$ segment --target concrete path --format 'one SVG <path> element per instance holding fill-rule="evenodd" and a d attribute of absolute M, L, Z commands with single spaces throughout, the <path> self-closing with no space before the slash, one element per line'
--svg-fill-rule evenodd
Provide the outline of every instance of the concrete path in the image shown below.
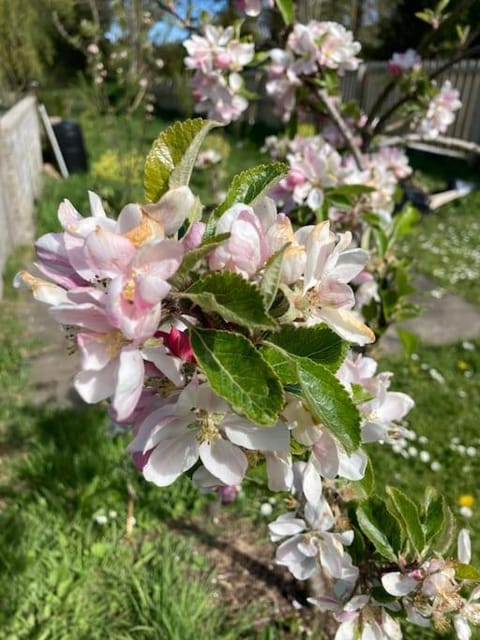
<path fill-rule="evenodd" d="M 422 307 L 423 312 L 420 316 L 398 324 L 399 326 L 416 334 L 422 343 L 432 345 L 445 345 L 461 340 L 480 338 L 480 308 L 447 291 L 431 280 L 424 276 L 419 275 L 415 279 L 414 284 L 417 290 L 416 294 L 411 297 L 412 301 Z M 393 353 L 401 350 L 401 344 L 393 325 L 381 339 L 377 349 L 377 353 Z"/>

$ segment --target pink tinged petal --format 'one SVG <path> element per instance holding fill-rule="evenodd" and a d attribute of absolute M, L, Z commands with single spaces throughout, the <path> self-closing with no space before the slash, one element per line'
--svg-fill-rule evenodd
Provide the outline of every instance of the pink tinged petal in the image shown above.
<path fill-rule="evenodd" d="M 457 556 L 459 562 L 465 564 L 469 564 L 471 560 L 471 545 L 470 534 L 467 529 L 464 528 L 460 530 L 457 541 Z"/>
<path fill-rule="evenodd" d="M 412 398 L 405 393 L 388 391 L 385 395 L 384 400 L 377 409 L 377 414 L 380 420 L 387 421 L 400 420 L 413 408 L 414 402 Z"/>
<path fill-rule="evenodd" d="M 72 325 L 88 329 L 95 332 L 104 333 L 111 331 L 113 327 L 107 318 L 104 310 L 96 305 L 88 303 L 75 305 L 67 302 L 67 304 L 61 304 L 51 309 L 50 313 L 55 320 L 60 323 L 66 325 Z"/>
<path fill-rule="evenodd" d="M 82 357 L 82 370 L 92 370 L 97 371 L 104 368 L 108 363 L 118 353 L 112 353 L 112 349 L 109 343 L 107 334 L 97 334 L 79 333 L 77 336 L 77 341 Z"/>
<path fill-rule="evenodd" d="M 375 335 L 364 323 L 360 321 L 354 313 L 343 309 L 323 308 L 317 312 L 319 319 L 323 320 L 326 324 L 342 338 L 350 342 L 361 346 L 375 342 Z"/>
<path fill-rule="evenodd" d="M 317 289 L 319 306 L 343 309 L 349 309 L 353 307 L 355 303 L 355 297 L 353 291 L 349 285 L 329 279 L 325 282 Z"/>
<path fill-rule="evenodd" d="M 271 491 L 290 491 L 293 485 L 293 475 L 292 460 L 289 451 L 284 452 L 265 452 L 268 487 Z"/>
<path fill-rule="evenodd" d="M 119 277 L 111 281 L 108 288 L 108 297 L 106 310 L 108 319 L 114 327 L 119 328 L 126 338 L 135 341 L 143 341 L 154 335 L 157 330 L 161 317 L 161 305 L 158 304 L 152 307 L 144 308 L 139 308 L 123 296 L 123 291 L 127 282 L 125 278 Z"/>
<path fill-rule="evenodd" d="M 129 240 L 115 233 L 104 230 L 99 226 L 92 232 L 88 236 L 85 243 L 85 253 L 89 266 L 98 277 L 103 278 L 113 278 L 126 272 L 129 265 L 136 253 L 136 248 Z"/>
<path fill-rule="evenodd" d="M 94 217 L 103 217 L 103 218 L 107 217 L 105 212 L 101 198 L 95 193 L 91 191 L 88 191 L 89 200 L 91 215 Z"/>
<path fill-rule="evenodd" d="M 305 468 L 303 476 L 303 484 L 302 482 L 303 493 L 308 503 L 315 505 L 319 504 L 322 498 L 322 481 L 312 461 L 312 457 L 311 457 Z"/>
<path fill-rule="evenodd" d="M 142 350 L 142 354 L 145 359 L 151 362 L 166 376 L 177 386 L 181 386 L 184 381 L 181 371 L 182 361 L 179 359 L 169 354 L 163 345 L 159 345 L 155 347 L 144 347 Z"/>
<path fill-rule="evenodd" d="M 181 241 L 186 251 L 190 251 L 196 248 L 201 244 L 206 228 L 206 224 L 202 222 L 193 222 L 190 226 L 187 232 L 183 237 Z"/>
<path fill-rule="evenodd" d="M 331 239 L 329 221 L 325 221 L 314 226 L 306 241 L 306 250 L 307 254 L 304 278 L 304 292 L 319 282 L 323 273 L 326 260 L 334 245 L 334 240 Z"/>
<path fill-rule="evenodd" d="M 212 443 L 204 442 L 199 446 L 199 454 L 202 462 L 208 471 L 227 485 L 233 485 L 240 484 L 243 479 L 248 466 L 247 458 L 241 449 L 226 440 L 219 439 Z"/>
<path fill-rule="evenodd" d="M 144 364 L 143 359 L 140 353 L 137 349 L 123 349 L 120 354 L 119 359 L 119 364 L 114 395 L 112 401 L 112 407 L 116 412 L 118 420 L 126 420 L 136 407 L 143 388 L 144 378 Z"/>
<path fill-rule="evenodd" d="M 108 398 L 114 393 L 115 389 L 117 376 L 118 360 L 116 359 L 111 361 L 101 370 L 88 370 L 79 372 L 75 377 L 74 382 L 74 387 L 84 401 L 90 404 L 96 403 Z"/>
<path fill-rule="evenodd" d="M 416 589 L 417 581 L 413 578 L 398 572 L 391 572 L 382 576 L 381 581 L 384 588 L 388 593 L 394 596 L 404 596 Z"/>
<path fill-rule="evenodd" d="M 316 440 L 312 448 L 312 453 L 314 457 L 314 463 L 317 470 L 321 475 L 329 479 L 333 479 L 338 475 L 339 463 L 338 449 L 336 441 L 326 429 L 322 429 L 320 438 Z"/>
<path fill-rule="evenodd" d="M 185 221 L 195 203 L 195 197 L 187 185 L 171 190 L 164 194 L 160 200 L 156 203 L 151 205 L 145 205 L 143 208 L 159 222 L 163 225 L 166 234 L 171 235 L 177 232 Z"/>
<path fill-rule="evenodd" d="M 60 223 L 64 229 L 71 225 L 79 222 L 83 218 L 80 214 L 68 199 L 66 199 L 59 205 L 58 209 L 57 216 Z"/>
<path fill-rule="evenodd" d="M 127 233 L 142 223 L 143 217 L 141 207 L 137 204 L 129 203 L 121 211 L 118 217 L 115 230 L 118 234 L 122 235 Z"/>
<path fill-rule="evenodd" d="M 168 439 L 185 430 L 187 424 L 185 421 L 181 422 L 174 416 L 175 405 L 168 403 L 162 407 L 154 411 L 146 417 L 139 427 L 134 439 L 128 446 L 127 450 L 131 452 L 140 451 L 144 453 L 156 447 L 163 437 Z M 172 426 L 176 431 L 172 433 Z"/>
<path fill-rule="evenodd" d="M 132 264 L 132 268 L 140 274 L 150 274 L 163 280 L 166 280 L 174 274 L 182 261 L 184 254 L 184 248 L 181 242 L 170 239 L 153 242 L 145 245 L 139 249 Z"/>
<path fill-rule="evenodd" d="M 465 618 L 461 615 L 453 616 L 453 621 L 454 627 L 458 640 L 470 640 L 472 634 L 470 626 Z"/>
<path fill-rule="evenodd" d="M 219 426 L 225 433 L 228 439 L 233 443 L 251 450 L 262 451 L 284 451 L 289 448 L 290 440 L 289 430 L 284 423 L 278 423 L 274 426 L 269 428 L 258 427 L 240 417 L 231 414 L 226 416 Z"/>
<path fill-rule="evenodd" d="M 13 281 L 13 286 L 16 288 L 21 288 L 26 287 L 31 289 L 34 298 L 39 301 L 51 305 L 57 305 L 61 304 L 67 300 L 67 294 L 66 290 L 54 284 L 34 276 L 25 271 L 18 272 Z"/>
<path fill-rule="evenodd" d="M 35 244 L 35 250 L 37 258 L 40 261 L 36 265 L 42 273 L 64 287 L 69 289 L 87 283 L 79 276 L 71 265 L 65 245 L 63 233 L 49 233 L 38 239 Z"/>
<path fill-rule="evenodd" d="M 177 430 L 175 434 L 171 434 L 171 438 L 164 438 L 153 451 L 148 461 L 143 470 L 143 474 L 146 480 L 152 482 L 158 486 L 166 486 L 171 484 L 183 473 L 192 467 L 198 459 L 199 447 L 195 432 Z"/>
<path fill-rule="evenodd" d="M 369 258 L 368 252 L 361 249 L 353 249 L 351 250 L 343 251 L 339 256 L 333 271 L 329 274 L 331 278 L 343 283 L 348 283 L 360 273 L 367 262 Z"/>
<path fill-rule="evenodd" d="M 399 622 L 393 618 L 382 608 L 382 621 L 381 626 L 384 632 L 386 633 L 389 640 L 402 640 L 403 636 Z"/>
<path fill-rule="evenodd" d="M 149 273 L 148 275 L 142 276 L 136 281 L 135 290 L 134 303 L 138 306 L 148 307 L 159 303 L 166 298 L 172 286 L 167 282 Z"/>

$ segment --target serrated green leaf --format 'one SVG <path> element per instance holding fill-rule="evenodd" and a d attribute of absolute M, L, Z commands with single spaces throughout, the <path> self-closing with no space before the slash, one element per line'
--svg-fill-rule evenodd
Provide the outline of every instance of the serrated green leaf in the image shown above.
<path fill-rule="evenodd" d="M 313 361 L 321 364 L 333 371 L 337 370 L 345 359 L 349 345 L 327 326 L 319 324 L 311 327 L 295 327 L 291 325 L 283 325 L 278 332 L 269 337 L 268 341 L 281 348 L 292 355 L 304 358 L 308 358 Z"/>
<path fill-rule="evenodd" d="M 293 0 L 275 0 L 278 8 L 281 14 L 283 20 L 286 26 L 292 25 L 294 18 L 294 4 Z"/>
<path fill-rule="evenodd" d="M 289 245 L 287 244 L 272 255 L 268 260 L 263 270 L 263 275 L 260 284 L 260 290 L 265 302 L 266 309 L 269 310 L 275 300 L 279 287 L 284 255 L 286 250 Z"/>
<path fill-rule="evenodd" d="M 455 578 L 461 580 L 469 580 L 479 582 L 480 580 L 480 571 L 470 564 L 456 563 L 455 566 Z"/>
<path fill-rule="evenodd" d="M 457 526 L 457 521 L 451 509 L 445 501 L 445 523 L 443 528 L 435 538 L 431 546 L 432 549 L 442 556 L 447 554 L 456 540 Z"/>
<path fill-rule="evenodd" d="M 196 266 L 196 265 L 212 251 L 230 237 L 230 233 L 224 233 L 208 238 L 198 247 L 186 253 L 179 268 L 169 281 L 177 288 L 183 288 L 186 284 L 188 275 Z"/>
<path fill-rule="evenodd" d="M 371 392 L 361 385 L 356 383 L 351 383 L 352 395 L 352 400 L 356 406 L 364 402 L 370 401 L 373 397 Z"/>
<path fill-rule="evenodd" d="M 377 498 L 374 498 L 364 502 L 356 508 L 356 514 L 357 520 L 361 530 L 371 543 L 379 554 L 390 561 L 396 562 L 398 549 L 400 540 L 400 530 L 397 522 L 388 512 L 383 501 Z"/>
<path fill-rule="evenodd" d="M 163 194 L 171 188 L 188 185 L 196 158 L 203 140 L 211 129 L 222 124 L 199 118 L 176 123 L 164 130 L 154 142 L 146 158 L 144 172 L 144 186 L 146 198 L 151 202 L 157 202 Z"/>
<path fill-rule="evenodd" d="M 255 424 L 262 426 L 269 426 L 275 423 L 285 401 L 282 385 L 270 366 L 262 357 L 258 350 L 243 336 L 233 332 L 191 328 L 190 335 L 192 348 L 198 364 L 205 374 L 210 385 L 215 392 L 229 402 L 234 411 L 244 415 Z"/>
<path fill-rule="evenodd" d="M 276 323 L 266 312 L 263 298 L 258 288 L 238 274 L 227 271 L 210 273 L 194 283 L 188 290 L 179 295 L 186 297 L 205 311 L 218 313 L 226 321 L 241 325 L 251 329 L 269 330 L 276 327 Z"/>
<path fill-rule="evenodd" d="M 359 413 L 345 389 L 330 370 L 320 363 L 316 363 L 306 358 L 297 358 L 297 373 L 303 396 L 315 418 L 332 432 L 335 437 L 339 440 L 348 453 L 355 451 L 360 445 L 360 418 Z"/>
<path fill-rule="evenodd" d="M 253 204 L 259 198 L 267 191 L 272 188 L 277 181 L 288 172 L 288 165 L 278 162 L 261 165 L 246 170 L 235 176 L 224 200 L 214 211 L 212 215 L 213 220 L 217 219 L 232 206 L 237 203 Z"/>
<path fill-rule="evenodd" d="M 398 489 L 393 487 L 387 487 L 386 492 L 398 517 L 402 520 L 407 538 L 410 542 L 414 550 L 420 555 L 425 547 L 425 535 L 421 524 L 419 512 L 417 505 L 411 499 Z"/>

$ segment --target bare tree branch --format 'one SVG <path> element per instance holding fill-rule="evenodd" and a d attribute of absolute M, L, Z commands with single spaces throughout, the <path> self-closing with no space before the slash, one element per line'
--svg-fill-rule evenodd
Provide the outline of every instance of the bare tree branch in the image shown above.
<path fill-rule="evenodd" d="M 383 136 L 372 146 L 375 148 L 387 146 L 406 146 L 413 143 L 427 144 L 441 148 L 450 149 L 471 153 L 480 154 L 480 145 L 474 142 L 446 136 L 438 136 L 434 138 L 430 138 L 422 134 L 417 134 L 413 133 L 409 134 L 396 136 Z"/>

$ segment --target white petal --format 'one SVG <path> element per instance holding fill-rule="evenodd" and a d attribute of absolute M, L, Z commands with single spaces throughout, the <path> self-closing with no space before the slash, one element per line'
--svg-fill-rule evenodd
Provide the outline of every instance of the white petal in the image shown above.
<path fill-rule="evenodd" d="M 454 616 L 453 621 L 454 626 L 457 636 L 458 640 L 470 640 L 471 636 L 471 630 L 469 625 L 466 619 L 463 616 L 459 615 L 458 616 Z"/>
<path fill-rule="evenodd" d="M 341 337 L 350 342 L 361 346 L 375 342 L 375 335 L 364 323 L 359 320 L 353 312 L 343 309 L 336 309 L 324 307 L 318 312 L 318 316 L 334 331 Z"/>
<path fill-rule="evenodd" d="M 75 376 L 74 383 L 75 388 L 84 401 L 91 404 L 96 403 L 109 397 L 113 394 L 115 387 L 117 369 L 118 363 L 117 359 L 111 361 L 108 365 L 99 371 L 81 371 Z"/>
<path fill-rule="evenodd" d="M 16 288 L 20 288 L 24 286 L 31 289 L 35 299 L 41 302 L 51 305 L 57 305 L 67 301 L 67 294 L 66 290 L 52 283 L 33 276 L 25 271 L 23 271 L 16 274 L 12 285 Z"/>
<path fill-rule="evenodd" d="M 151 362 L 166 376 L 177 386 L 181 386 L 183 383 L 183 377 L 180 372 L 182 364 L 181 360 L 169 354 L 163 344 L 155 347 L 143 347 L 142 354 L 147 360 Z"/>
<path fill-rule="evenodd" d="M 338 472 L 340 476 L 353 481 L 358 481 L 364 477 L 368 459 L 366 455 L 363 451 L 359 450 L 356 451 L 350 456 L 339 450 L 339 470 Z"/>
<path fill-rule="evenodd" d="M 293 536 L 305 530 L 305 523 L 302 519 L 296 518 L 294 513 L 288 513 L 280 516 L 273 522 L 268 525 L 272 541 L 275 542 L 284 537 Z"/>
<path fill-rule="evenodd" d="M 291 455 L 289 451 L 284 452 L 265 452 L 266 466 L 267 470 L 268 488 L 272 491 L 288 491 L 292 488 L 293 482 L 293 472 Z"/>
<path fill-rule="evenodd" d="M 278 423 L 274 426 L 270 427 L 258 427 L 240 417 L 230 414 L 220 423 L 219 428 L 223 429 L 229 440 L 234 443 L 245 448 L 258 451 L 284 451 L 289 448 L 290 440 L 288 428 L 284 423 Z"/>
<path fill-rule="evenodd" d="M 121 421 L 125 420 L 133 411 L 137 404 L 143 388 L 144 378 L 144 362 L 140 352 L 136 349 L 123 349 L 120 354 L 116 386 L 112 404 L 117 414 L 117 419 Z"/>
<path fill-rule="evenodd" d="M 248 466 L 247 458 L 242 450 L 227 440 L 219 439 L 211 444 L 205 442 L 200 445 L 199 451 L 200 457 L 204 465 L 212 474 L 223 482 L 228 485 L 235 485 L 240 484 L 243 479 Z"/>
<path fill-rule="evenodd" d="M 404 596 L 406 595 L 415 589 L 417 582 L 413 577 L 410 577 L 399 572 L 391 572 L 382 576 L 381 581 L 384 588 L 389 594 L 396 596 Z"/>
<path fill-rule="evenodd" d="M 166 486 L 172 483 L 184 472 L 193 466 L 198 459 L 198 443 L 195 432 L 176 430 L 176 434 L 169 438 L 162 439 L 152 453 L 143 470 L 144 477 L 158 486 Z"/>
<path fill-rule="evenodd" d="M 471 560 L 471 545 L 470 534 L 468 530 L 464 528 L 460 530 L 458 537 L 457 546 L 457 555 L 459 562 L 465 564 L 469 564 Z"/>

